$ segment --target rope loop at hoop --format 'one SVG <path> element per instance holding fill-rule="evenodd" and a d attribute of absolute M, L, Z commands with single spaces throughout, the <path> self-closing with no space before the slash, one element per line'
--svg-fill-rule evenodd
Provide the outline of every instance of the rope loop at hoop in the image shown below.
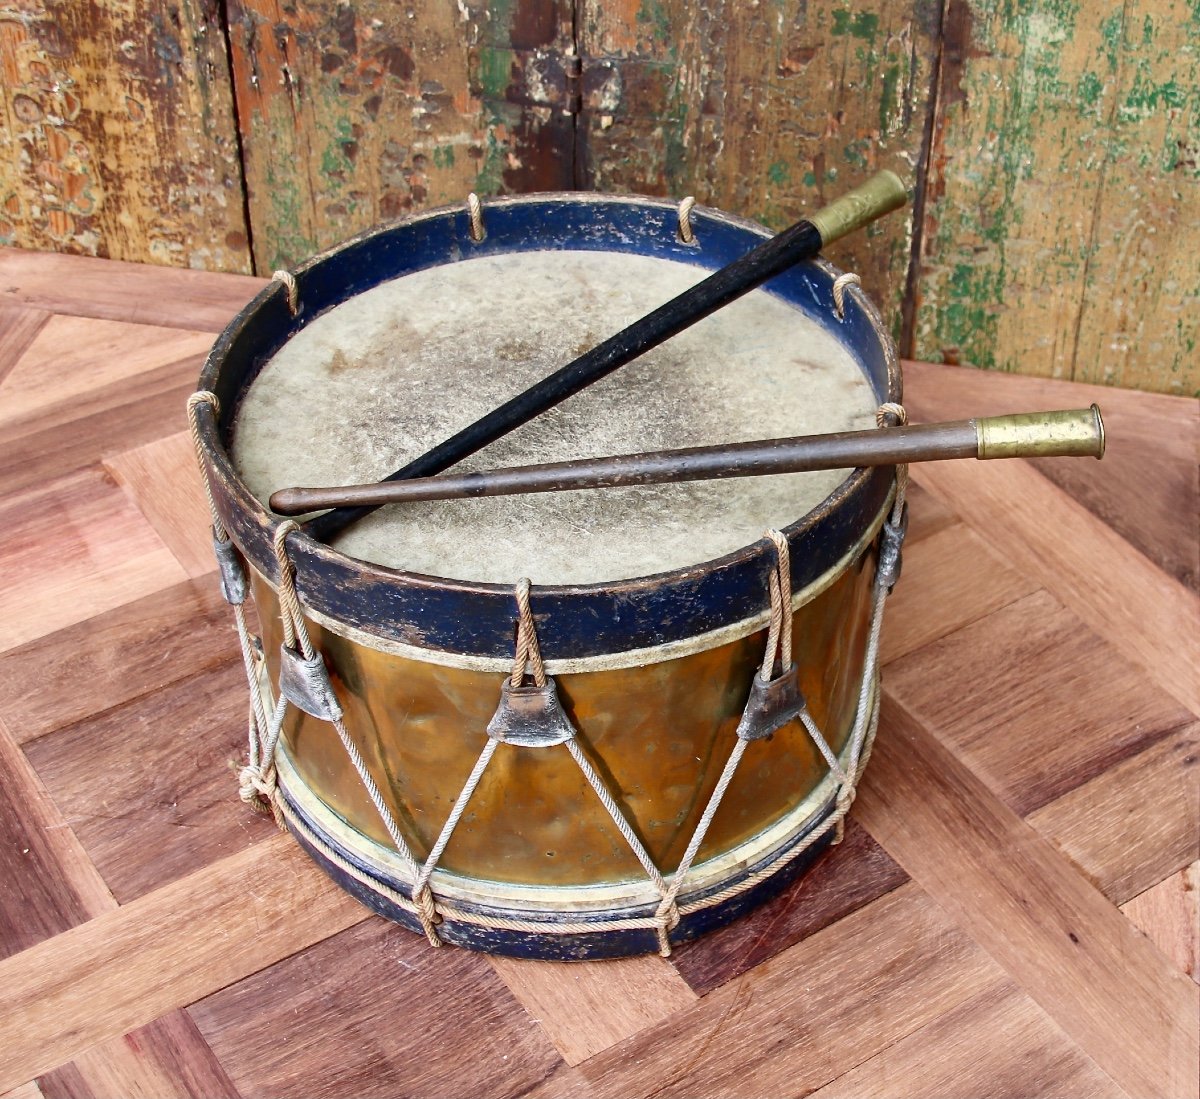
<path fill-rule="evenodd" d="M 485 239 L 486 233 L 483 217 L 481 201 L 476 193 L 472 192 L 467 195 L 466 204 L 469 221 L 469 236 L 472 242 L 480 243 Z"/>
<path fill-rule="evenodd" d="M 299 293 L 297 280 L 291 272 L 283 269 L 272 272 L 272 281 L 281 284 L 285 287 L 288 309 L 292 316 L 296 316 L 299 311 Z"/>
<path fill-rule="evenodd" d="M 696 203 L 694 196 L 686 196 L 679 204 L 677 216 L 678 222 L 678 228 L 677 233 L 679 241 L 686 244 L 694 244 L 696 240 L 691 216 Z"/>
<path fill-rule="evenodd" d="M 187 410 L 190 432 L 196 459 L 209 508 L 214 538 L 221 543 L 228 542 L 228 534 L 219 516 L 208 475 L 205 460 L 203 443 L 200 434 L 198 412 L 201 405 L 207 405 L 215 418 L 219 413 L 219 401 L 214 392 L 207 390 L 199 390 L 190 395 L 187 402 Z"/>
<path fill-rule="evenodd" d="M 530 605 L 531 580 L 524 576 L 517 583 L 514 590 L 518 609 L 517 637 L 513 668 L 510 679 L 511 686 L 515 688 L 521 687 L 527 671 L 531 672 L 536 687 L 546 687 L 547 677 Z"/>
<path fill-rule="evenodd" d="M 786 536 L 777 530 L 770 529 L 765 532 L 776 548 L 776 564 L 768 578 L 771 606 L 766 649 L 760 672 L 761 678 L 765 681 L 773 678 L 777 650 L 780 667 L 785 670 L 792 664 L 792 635 L 791 626 L 792 592 L 790 562 L 790 548 Z"/>
<path fill-rule="evenodd" d="M 289 535 L 299 531 L 299 526 L 293 520 L 283 520 L 276 529 L 273 539 L 273 545 L 279 572 L 279 586 L 278 591 L 281 609 L 281 622 L 284 633 L 284 643 L 288 648 L 298 648 L 306 660 L 313 660 L 314 652 L 303 617 L 302 610 L 295 588 L 295 570 L 287 551 L 286 540 Z"/>
<path fill-rule="evenodd" d="M 850 287 L 861 287 L 861 279 L 856 273 L 846 272 L 836 278 L 832 287 L 832 291 L 835 313 L 839 319 L 844 319 L 844 302 L 846 289 Z"/>
<path fill-rule="evenodd" d="M 875 416 L 877 426 L 881 429 L 892 426 L 905 426 L 908 422 L 908 415 L 904 406 L 896 402 L 884 402 L 877 408 Z M 897 487 L 892 519 L 895 523 L 900 521 L 903 511 L 909 474 L 907 463 L 896 467 L 896 481 Z"/>

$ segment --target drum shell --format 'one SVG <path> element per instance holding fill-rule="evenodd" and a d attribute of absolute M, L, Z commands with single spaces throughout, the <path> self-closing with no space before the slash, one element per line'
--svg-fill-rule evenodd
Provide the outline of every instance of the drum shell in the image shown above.
<path fill-rule="evenodd" d="M 727 758 L 764 644 L 768 577 L 775 564 L 774 546 L 764 538 L 720 559 L 670 573 L 590 586 L 539 586 L 534 566 L 533 613 L 542 647 L 587 754 L 664 874 L 674 871 Z M 512 648 L 515 607 L 511 588 L 408 573 L 355 560 L 302 536 L 287 539 L 288 552 L 315 645 L 327 659 L 348 725 L 418 861 L 424 858 L 482 748 Z M 536 912 L 549 923 L 572 912 L 603 920 L 653 913 L 656 900 L 643 871 L 564 748 L 522 749 L 500 745 L 430 883 L 486 913 Z M 251 567 L 270 680 L 277 683 L 280 636 L 273 537 L 279 522 L 249 492 L 229 460 L 227 445 L 241 394 L 264 361 L 313 315 L 394 274 L 455 258 L 471 249 L 465 215 L 434 211 L 407 225 L 373 231 L 296 270 L 301 308 L 292 316 L 280 288 L 265 290 L 218 340 L 200 381 L 221 403 L 217 417 L 202 407 L 196 429 L 217 513 Z M 891 469 L 855 470 L 829 498 L 783 530 L 791 546 L 796 661 L 815 721 L 841 755 L 859 705 L 875 686 L 862 683 L 876 559 L 874 540 L 892 499 Z M 752 744 L 699 852 L 693 875 L 701 892 L 721 890 L 760 867 L 753 889 L 689 917 L 671 934 L 674 942 L 718 925 L 780 889 L 830 838 L 820 828 L 834 811 L 835 785 L 802 726 L 797 721 Z M 282 795 L 310 827 L 296 834 L 327 871 L 377 910 L 414 927 L 412 915 L 389 900 L 389 891 L 407 895 L 407 878 L 388 861 L 391 844 L 331 725 L 292 711 L 285 720 L 280 775 Z M 490 203 L 487 247 L 505 248 L 505 233 L 537 232 L 558 214 L 600 243 L 610 221 L 617 250 L 651 251 L 666 239 L 673 258 L 687 258 L 674 238 L 672 205 L 652 200 L 587 196 L 533 196 Z M 644 932 L 579 936 L 487 931 L 448 919 L 444 937 L 489 950 L 548 957 L 603 956 L 647 949 Z M 888 334 L 867 298 L 851 288 L 838 326 L 867 352 L 864 370 L 880 402 L 901 400 L 899 364 Z M 708 267 L 727 262 L 761 238 L 763 230 L 711 211 L 697 215 Z M 833 316 L 831 288 L 837 270 L 819 261 L 773 283 L 780 296 Z M 694 642 L 692 653 L 661 658 L 654 649 Z M 579 211 L 594 203 L 606 211 L 595 226 Z M 657 219 L 658 229 L 639 238 L 641 217 Z M 770 866 L 789 843 L 801 853 Z"/>
<path fill-rule="evenodd" d="M 759 627 L 739 638 L 655 663 L 555 675 L 558 694 L 586 749 L 657 866 L 668 869 L 678 864 L 731 750 L 753 676 L 763 659 L 766 630 Z M 487 739 L 485 729 L 496 708 L 505 672 L 449 667 L 383 651 L 310 621 L 313 644 L 323 654 L 344 712 L 345 723 L 417 859 L 424 860 Z M 443 872 L 516 885 L 578 887 L 644 880 L 644 871 L 566 749 L 500 746 L 439 864 Z M 857 713 L 870 612 L 874 549 L 866 547 L 796 607 L 792 627 L 800 684 L 812 714 L 836 753 L 842 750 Z M 770 737 L 751 744 L 698 853 L 697 864 L 730 852 L 796 809 L 829 773 L 802 724 L 793 720 Z M 336 817 L 375 844 L 390 845 L 381 819 L 329 724 L 292 708 L 284 727 L 282 746 L 301 781 Z M 275 592 L 257 575 L 254 598 L 262 611 L 269 670 L 274 681 L 281 638 Z"/>

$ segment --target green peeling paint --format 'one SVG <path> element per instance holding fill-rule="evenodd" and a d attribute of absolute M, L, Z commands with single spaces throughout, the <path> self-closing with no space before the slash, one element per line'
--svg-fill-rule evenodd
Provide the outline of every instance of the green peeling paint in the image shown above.
<path fill-rule="evenodd" d="M 672 31 L 670 15 L 660 0 L 642 0 L 636 16 L 637 22 L 647 27 L 654 41 L 664 44 L 672 41 Z"/>
<path fill-rule="evenodd" d="M 851 36 L 873 43 L 879 28 L 879 16 L 871 12 L 857 12 L 853 13 L 847 10 L 836 10 L 832 12 L 833 19 L 832 34 L 839 36 Z"/>
<path fill-rule="evenodd" d="M 479 50 L 479 81 L 485 98 L 503 99 L 510 81 L 512 61 L 512 51 L 490 47 L 484 47 Z"/>
<path fill-rule="evenodd" d="M 898 104 L 898 91 L 901 75 L 901 67 L 897 65 L 890 65 L 884 73 L 880 95 L 879 116 L 879 131 L 881 139 L 889 134 L 891 126 L 891 120 L 896 111 Z"/>

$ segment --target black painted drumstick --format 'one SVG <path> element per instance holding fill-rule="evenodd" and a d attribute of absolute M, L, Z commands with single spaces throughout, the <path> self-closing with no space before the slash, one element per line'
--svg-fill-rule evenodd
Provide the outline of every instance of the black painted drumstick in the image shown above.
<path fill-rule="evenodd" d="M 436 474 L 524 424 L 681 331 L 797 263 L 817 255 L 822 246 L 905 204 L 908 195 L 896 174 L 885 170 L 824 208 L 763 243 L 490 412 L 386 478 L 390 482 Z M 336 508 L 306 522 L 305 531 L 316 539 L 329 539 L 372 511 L 378 504 Z"/>
<path fill-rule="evenodd" d="M 1098 406 L 1086 409 L 1029 413 L 872 430 L 835 433 L 558 462 L 342 487 L 281 489 L 270 497 L 270 508 L 281 514 L 295 515 L 326 507 L 376 507 L 391 503 L 652 484 L 906 463 L 966 457 L 985 459 L 1016 457 L 1077 456 L 1103 457 L 1104 431 Z"/>

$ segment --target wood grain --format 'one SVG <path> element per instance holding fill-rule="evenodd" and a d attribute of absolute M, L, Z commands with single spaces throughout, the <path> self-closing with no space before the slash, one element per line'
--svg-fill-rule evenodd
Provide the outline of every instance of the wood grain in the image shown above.
<path fill-rule="evenodd" d="M 1023 461 L 981 463 L 973 468 L 954 462 L 927 463 L 913 474 L 922 485 L 945 500 L 953 500 L 962 520 L 983 534 L 1012 567 L 1036 580 L 1092 629 L 1146 673 L 1153 682 L 1197 715 L 1200 709 L 1200 598 L 1161 570 L 1080 504 L 1069 498 Z"/>
<path fill-rule="evenodd" d="M 45 311 L 17 304 L 0 301 L 0 388 L 9 373 L 53 315 Z"/>
<path fill-rule="evenodd" d="M 24 755 L 0 722 L 0 878 L 5 884 L 0 893 L 0 958 L 14 954 L 116 907 L 116 901 Z"/>
<path fill-rule="evenodd" d="M 263 272 L 294 264 L 366 227 L 430 206 L 464 202 L 468 192 L 563 190 L 573 187 L 573 123 L 563 94 L 553 94 L 570 44 L 572 9 L 568 4 L 521 1 L 491 8 L 420 1 L 409 5 L 403 19 L 387 0 L 365 0 L 352 6 L 321 0 L 299 10 L 278 0 L 238 0 L 229 6 L 229 41 L 257 270 Z"/>
<path fill-rule="evenodd" d="M 905 540 L 906 545 L 910 546 L 957 523 L 957 519 L 952 510 L 936 497 L 910 480 L 906 495 L 909 505 L 909 525 Z"/>
<path fill-rule="evenodd" d="M 31 1081 L 5 1092 L 0 1095 L 0 1099 L 45 1099 L 44 1095 L 35 1081 Z"/>
<path fill-rule="evenodd" d="M 193 390 L 210 337 L 205 333 L 65 316 L 48 321 L 0 387 L 0 419 L 6 441 L 0 448 L 0 489 L 10 492 L 54 479 L 161 436 L 165 426 L 182 427 L 186 422 L 183 410 L 186 398 Z"/>
<path fill-rule="evenodd" d="M 828 849 L 809 870 L 784 891 L 757 911 L 753 920 L 739 920 L 675 950 L 671 961 L 694 991 L 705 994 L 883 896 L 908 880 L 908 876 L 851 817 L 847 824 L 842 845 Z"/>
<path fill-rule="evenodd" d="M 959 523 L 920 539 L 906 542 L 903 554 L 902 582 L 895 588 L 887 607 L 880 657 L 884 665 L 1014 602 L 1036 590 L 1034 582 L 1008 568 L 975 533 Z M 930 591 L 937 591 L 937 599 L 930 599 Z"/>
<path fill-rule="evenodd" d="M 147 0 L 80 0 L 66 5 L 35 1 L 21 6 L 22 18 L 5 19 L 0 48 L 7 107 L 0 120 L 0 243 L 157 263 L 248 270 L 248 229 L 240 196 L 242 186 L 225 49 L 216 10 L 197 0 L 184 0 L 167 12 Z"/>
<path fill-rule="evenodd" d="M 7 1052 L 0 1064 L 0 1089 L 16 1086 L 79 1056 L 89 1048 L 129 1032 L 367 918 L 369 913 L 323 876 L 289 837 L 278 835 L 0 962 L 0 984 L 7 992 L 0 1010 L 0 1046 Z"/>
<path fill-rule="evenodd" d="M 867 0 L 850 11 L 790 0 L 767 7 L 722 0 L 664 0 L 653 5 L 584 3 L 579 11 L 579 51 L 584 60 L 584 101 L 578 129 L 583 176 L 595 189 L 696 197 L 699 202 L 758 220 L 778 230 L 823 205 L 879 168 L 892 168 L 910 183 L 922 159 L 937 46 L 936 13 L 891 0 Z M 907 280 L 912 208 L 831 245 L 828 255 L 838 265 L 857 272 L 899 332 L 902 294 Z"/>
<path fill-rule="evenodd" d="M 294 1093 L 358 1099 L 404 1095 L 447 1097 L 517 1094 L 561 1064 L 552 1046 L 515 1001 L 481 955 L 448 947 L 433 951 L 419 938 L 376 918 L 333 936 L 299 956 L 283 960 L 194 1005 L 189 1011 L 239 1089 L 246 1096 Z"/>
<path fill-rule="evenodd" d="M 1000 977 L 1000 971 L 971 940 L 944 918 L 935 903 L 909 883 L 702 997 L 694 1006 L 575 1067 L 557 1072 L 528 1095 L 566 1097 L 703 1096 L 712 1097 L 805 1094 L 841 1074 L 846 1063 L 864 1060 L 987 988 Z"/>
<path fill-rule="evenodd" d="M 886 689 L 925 725 L 941 730 L 960 756 L 1014 810 L 1023 816 L 1163 737 L 1192 723 L 1192 715 L 1046 593 L 1038 591 L 889 665 Z"/>
<path fill-rule="evenodd" d="M 75 1060 L 40 1077 L 38 1082 L 47 1099 L 240 1099 L 237 1090 L 186 1012 L 180 1009 L 116 1039 L 104 1042 L 82 1053 Z"/>
<path fill-rule="evenodd" d="M 267 284 L 264 279 L 205 271 L 161 267 L 0 247 L 0 300 L 60 314 L 218 333 L 253 296 Z"/>
<path fill-rule="evenodd" d="M 568 1065 L 576 1065 L 597 1053 L 693 1004 L 698 997 L 668 962 L 650 955 L 594 962 L 540 962 L 496 956 L 490 959 L 493 969 L 528 1013 L 541 1027 Z"/>
<path fill-rule="evenodd" d="M 180 413 L 195 386 L 201 360 L 196 358 L 162 366 L 136 378 L 131 387 L 117 386 L 92 394 L 86 404 L 56 408 L 26 421 L 8 433 L 13 445 L 0 447 L 0 491 L 6 495 L 41 486 L 100 463 L 106 457 L 155 438 L 167 426 L 173 430 L 181 422 Z"/>
<path fill-rule="evenodd" d="M 207 352 L 212 342 L 210 334 L 177 329 L 56 315 L 48 320 L 0 386 L 0 423 L 9 433 L 28 431 L 27 422 L 39 427 L 51 417 L 61 423 L 81 414 L 76 409 L 94 410 L 85 403 L 98 391 L 105 394 L 128 388 L 126 383 L 153 368 L 182 361 L 195 362 Z M 108 407 L 117 407 L 110 397 Z"/>
<path fill-rule="evenodd" d="M 1093 215 L 1072 379 L 1192 396 L 1200 394 L 1200 374 L 1195 349 L 1200 332 L 1200 278 L 1194 262 L 1196 224 L 1186 213 L 1200 201 L 1200 173 L 1196 171 L 1195 151 L 1200 145 L 1200 107 L 1195 100 L 1180 101 L 1175 89 L 1195 86 L 1200 78 L 1200 33 L 1194 21 L 1194 9 L 1180 0 L 1132 0 L 1122 6 L 1118 26 L 1115 9 L 1099 26 L 1104 39 L 1103 77 L 1100 111 L 1107 110 L 1105 139 L 1091 154 L 1102 154 L 1100 190 Z"/>
<path fill-rule="evenodd" d="M 1200 964 L 1197 953 L 1197 927 L 1200 923 L 1200 862 L 1194 862 L 1162 882 L 1122 905 L 1122 911 L 1155 945 L 1172 964 L 1200 984 Z"/>
<path fill-rule="evenodd" d="M 1200 725 L 1192 725 L 1160 740 L 1027 817 L 1029 823 L 1050 841 L 1115 904 L 1123 904 L 1200 858 L 1200 784 L 1197 777 L 1200 742 Z"/>
<path fill-rule="evenodd" d="M 6 530 L 6 540 L 0 546 L 0 622 L 4 623 L 0 653 L 186 579 L 182 568 L 138 510 L 129 503 L 112 480 L 100 470 L 86 469 L 47 486 L 21 492 L 0 502 L 0 527 Z"/>
<path fill-rule="evenodd" d="M 1050 1017 L 1127 1093 L 1142 1096 L 1191 1096 L 1200 1091 L 1200 999 L 1195 985 L 1173 967 L 1031 827 L 1014 814 L 923 725 L 892 699 L 885 697 L 881 723 L 888 735 L 879 737 L 855 808 L 861 823 L 963 929 L 967 930 Z"/>
<path fill-rule="evenodd" d="M 884 1099 L 906 1093 L 919 1079 L 920 1095 L 929 1099 L 1005 1099 L 1012 1096 L 1052 1096 L 1056 1099 L 1115 1099 L 1126 1094 L 1052 1022 L 1042 1010 L 1011 981 L 999 981 L 991 988 L 945 1014 L 812 1094 L 815 1099 Z"/>
<path fill-rule="evenodd" d="M 189 431 L 154 440 L 109 458 L 104 464 L 148 520 L 190 577 L 198 577 L 214 571 L 216 564 L 211 545 L 211 519 Z"/>
<path fill-rule="evenodd" d="M 1103 12 L 1076 5 L 995 5 L 959 3 L 944 5 L 938 99 L 925 184 L 913 357 L 1194 395 L 1200 383 L 1194 353 L 1199 285 L 1195 263 L 1195 227 L 1183 212 L 1197 203 L 1193 151 L 1200 133 L 1200 110 L 1176 90 L 1195 86 L 1198 69 L 1195 28 L 1184 1 L 1132 2 Z"/>
<path fill-rule="evenodd" d="M 1081 407 L 1094 402 L 1101 407 L 1106 427 L 1106 451 L 1103 459 L 1040 459 L 1030 464 L 1166 572 L 1193 590 L 1200 588 L 1200 479 L 1195 468 L 1200 457 L 1200 403 L 1149 393 L 1140 393 L 1042 378 L 1027 378 L 909 361 L 904 367 L 909 386 L 908 408 L 914 419 L 934 420 L 1005 414 L 1037 408 Z"/>
<path fill-rule="evenodd" d="M 0 654 L 0 715 L 20 744 L 207 671 L 215 665 L 228 663 L 235 654 L 236 637 L 231 631 L 231 612 L 220 594 L 214 576 L 187 580 L 92 616 Z"/>
<path fill-rule="evenodd" d="M 229 652 L 230 661 L 37 739 L 25 751 L 86 851 L 121 904 L 268 838 L 276 826 L 238 800 L 237 774 L 247 752 L 245 675 L 240 658 Z"/>

